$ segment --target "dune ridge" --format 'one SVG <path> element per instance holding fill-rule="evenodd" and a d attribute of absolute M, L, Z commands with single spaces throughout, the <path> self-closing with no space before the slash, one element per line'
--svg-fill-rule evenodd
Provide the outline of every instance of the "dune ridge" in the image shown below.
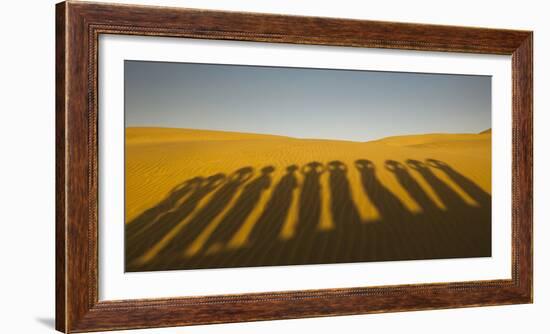
<path fill-rule="evenodd" d="M 136 144 L 144 144 L 189 141 L 218 140 L 216 141 L 231 140 L 254 140 L 281 139 L 285 138 L 290 139 L 289 137 L 274 135 L 235 132 L 229 131 L 207 130 L 176 128 L 150 127 L 129 127 L 125 129 L 126 143 L 131 145 Z"/>

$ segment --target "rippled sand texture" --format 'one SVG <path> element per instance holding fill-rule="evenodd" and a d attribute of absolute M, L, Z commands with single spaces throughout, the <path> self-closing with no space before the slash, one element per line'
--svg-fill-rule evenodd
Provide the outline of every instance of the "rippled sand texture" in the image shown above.
<path fill-rule="evenodd" d="M 126 270 L 134 271 L 354 262 L 491 256 L 491 131 L 478 134 L 438 134 L 392 137 L 369 142 L 300 139 L 278 136 L 197 130 L 152 128 L 127 128 L 126 133 Z"/>

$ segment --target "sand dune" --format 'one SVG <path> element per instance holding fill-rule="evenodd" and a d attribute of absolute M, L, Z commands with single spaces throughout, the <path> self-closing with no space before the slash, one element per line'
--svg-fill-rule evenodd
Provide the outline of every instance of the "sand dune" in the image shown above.
<path fill-rule="evenodd" d="M 127 270 L 144 270 L 236 266 L 338 262 L 412 258 L 412 254 L 421 258 L 473 256 L 488 256 L 487 221 L 490 238 L 490 204 L 486 202 L 491 192 L 491 133 L 485 131 L 480 134 L 433 134 L 391 137 L 369 142 L 358 142 L 291 138 L 280 136 L 202 130 L 151 128 L 127 128 L 126 133 L 126 180 Z M 484 224 L 467 230 L 456 221 L 443 230 L 432 223 L 450 219 L 446 212 L 470 221 L 483 220 Z M 403 244 L 404 237 L 415 240 L 409 249 L 396 250 L 386 245 Z M 397 225 L 404 219 L 417 222 L 417 229 Z M 437 240 L 426 239 L 436 234 L 441 243 L 452 244 L 453 251 L 437 245 Z M 365 239 L 354 239 L 351 234 L 370 235 Z M 331 259 L 330 247 L 338 247 L 334 254 Z M 460 243 L 460 236 L 470 241 Z M 319 253 L 319 246 L 328 249 Z M 250 240 L 263 240 L 254 244 Z M 350 224 L 349 230 L 341 228 Z"/>
<path fill-rule="evenodd" d="M 218 141 L 241 140 L 253 140 L 276 139 L 291 139 L 288 137 L 271 135 L 248 133 L 244 133 L 225 131 L 203 130 L 172 128 L 131 127 L 126 129 L 126 143 L 130 145 L 159 143 L 157 144 L 191 141 Z"/>

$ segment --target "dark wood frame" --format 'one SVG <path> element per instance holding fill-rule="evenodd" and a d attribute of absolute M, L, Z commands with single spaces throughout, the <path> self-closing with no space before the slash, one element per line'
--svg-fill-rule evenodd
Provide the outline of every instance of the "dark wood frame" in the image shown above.
<path fill-rule="evenodd" d="M 56 330 L 67 332 L 108 330 L 340 315 L 525 303 L 532 303 L 533 262 L 532 245 L 532 174 L 533 34 L 529 31 L 504 30 L 325 18 L 288 16 L 173 8 L 104 4 L 67 1 L 56 6 L 56 290 Z M 97 242 L 97 87 L 98 38 L 99 34 L 114 34 L 253 41 L 418 50 L 512 55 L 513 160 L 512 165 L 512 279 L 450 283 L 368 287 L 197 297 L 112 301 L 98 301 Z"/>

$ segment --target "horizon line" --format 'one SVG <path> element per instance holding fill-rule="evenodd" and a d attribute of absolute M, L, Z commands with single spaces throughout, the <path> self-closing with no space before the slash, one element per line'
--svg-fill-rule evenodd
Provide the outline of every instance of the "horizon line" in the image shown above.
<path fill-rule="evenodd" d="M 203 131 L 214 132 L 220 132 L 237 134 L 270 136 L 302 140 L 334 141 L 342 141 L 360 143 L 374 142 L 396 137 L 414 136 L 431 135 L 473 135 L 492 134 L 492 127 L 478 132 L 440 132 L 418 133 L 400 134 L 392 135 L 370 140 L 365 140 L 363 141 L 346 139 L 334 138 L 297 137 L 268 133 L 247 132 L 233 131 L 229 130 L 209 129 L 187 128 L 156 126 L 125 126 L 125 130 L 131 128 L 154 129 L 181 130 Z"/>

